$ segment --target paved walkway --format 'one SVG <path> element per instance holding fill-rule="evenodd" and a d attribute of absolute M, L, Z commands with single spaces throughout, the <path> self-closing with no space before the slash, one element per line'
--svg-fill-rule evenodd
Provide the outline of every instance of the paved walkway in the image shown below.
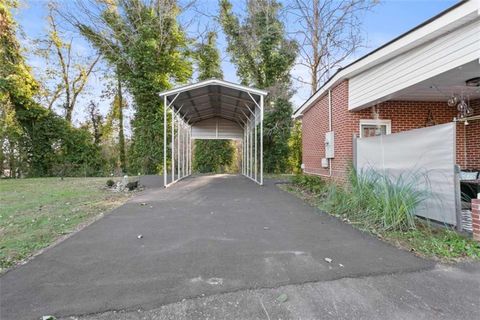
<path fill-rule="evenodd" d="M 438 265 L 433 269 L 415 272 L 342 279 L 284 286 L 268 289 L 244 290 L 186 300 L 166 305 L 156 309 L 113 312 L 109 312 L 82 317 L 76 320 L 140 320 L 201 319 L 291 319 L 312 320 L 316 319 L 375 320 L 417 320 L 421 319 L 440 320 L 454 320 L 477 319 L 479 311 L 480 283 L 480 266 L 476 264 L 449 266 Z M 286 297 L 287 301 L 279 301 L 278 297 Z M 62 320 L 72 320 L 70 317 Z"/>
<path fill-rule="evenodd" d="M 263 188 L 242 177 L 229 175 L 214 175 L 186 179 L 167 189 L 159 188 L 154 179 L 145 182 L 150 188 L 110 214 L 37 257 L 30 262 L 7 273 L 0 278 L 1 294 L 1 319 L 36 319 L 47 314 L 59 316 L 82 315 L 117 310 L 152 309 L 187 299 L 250 289 L 270 288 L 346 278 L 353 278 L 411 272 L 434 268 L 433 263 L 417 258 L 409 253 L 399 250 L 315 210 L 300 200 L 278 189 L 269 181 Z M 334 259 L 331 263 L 326 263 L 325 258 Z"/>

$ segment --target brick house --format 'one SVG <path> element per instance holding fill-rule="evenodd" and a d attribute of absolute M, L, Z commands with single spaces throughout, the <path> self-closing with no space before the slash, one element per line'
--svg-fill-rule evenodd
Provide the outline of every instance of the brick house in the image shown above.
<path fill-rule="evenodd" d="M 340 179 L 344 179 L 347 169 L 353 158 L 353 136 L 363 137 L 373 135 L 394 133 L 452 121 L 459 116 L 457 108 L 448 106 L 447 101 L 451 94 L 463 95 L 468 101 L 475 117 L 480 115 L 480 17 L 480 0 L 461 2 L 338 71 L 323 86 L 295 111 L 294 118 L 302 120 L 303 148 L 303 164 L 305 173 Z M 457 122 L 457 145 L 456 160 L 462 169 L 480 169 L 480 119 L 472 116 L 467 125 L 462 121 Z M 325 138 L 326 132 L 334 132 L 334 156 L 330 158 L 326 155 Z"/>
<path fill-rule="evenodd" d="M 480 171 L 480 0 L 461 1 L 443 12 L 339 70 L 294 112 L 293 117 L 302 121 L 302 135 L 303 169 L 306 174 L 319 175 L 328 179 L 345 180 L 348 168 L 355 158 L 355 139 L 381 135 L 387 135 L 442 124 L 455 122 L 455 140 L 452 156 L 456 164 L 464 171 Z M 461 112 L 457 103 L 452 104 L 452 97 L 467 104 L 469 113 Z M 473 226 L 480 230 L 480 221 L 473 221 Z"/>

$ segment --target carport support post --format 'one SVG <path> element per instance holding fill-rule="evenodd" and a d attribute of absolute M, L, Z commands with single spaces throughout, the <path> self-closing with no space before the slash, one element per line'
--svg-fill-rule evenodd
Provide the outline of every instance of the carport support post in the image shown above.
<path fill-rule="evenodd" d="M 247 121 L 245 131 L 245 165 L 245 171 L 244 175 L 247 176 L 248 174 L 248 119 Z"/>
<path fill-rule="evenodd" d="M 186 149 L 187 133 L 186 128 L 186 124 L 184 121 L 183 126 L 183 130 L 182 149 L 182 173 L 185 178 L 186 174 L 186 169 L 185 171 L 186 159 L 185 155 Z"/>
<path fill-rule="evenodd" d="M 177 120 L 177 159 L 178 163 L 177 170 L 177 179 L 179 179 L 181 178 L 180 174 L 181 164 L 181 156 L 180 147 L 181 133 L 180 122 L 178 116 L 175 116 Z"/>
<path fill-rule="evenodd" d="M 254 167 L 253 169 L 254 162 L 254 158 L 253 151 L 254 143 L 252 143 L 250 144 L 250 177 L 253 178 L 254 174 Z M 251 126 L 250 129 L 250 141 L 253 142 L 252 141 L 254 137 L 253 131 L 254 131 Z M 254 119 L 253 121 L 255 121 Z"/>
<path fill-rule="evenodd" d="M 193 173 L 192 172 L 192 126 L 190 126 L 189 131 L 190 132 L 189 135 L 189 174 Z"/>
<path fill-rule="evenodd" d="M 247 123 L 245 135 L 246 137 L 246 151 L 245 155 L 246 155 L 245 161 L 246 165 L 246 170 L 245 175 L 248 176 L 249 170 L 249 121 L 247 118 Z"/>
<path fill-rule="evenodd" d="M 249 139 L 249 147 L 248 156 L 249 154 L 248 160 L 249 168 L 248 172 L 248 176 L 251 177 L 252 167 L 252 160 L 251 162 L 252 156 L 252 138 L 251 131 L 252 133 L 251 126 L 251 120 L 249 117 L 249 129 L 248 133 Z"/>
<path fill-rule="evenodd" d="M 173 109 L 171 109 L 171 116 L 172 120 L 171 127 L 172 134 L 171 143 L 172 144 L 171 151 L 171 157 L 172 165 L 171 170 L 172 174 L 172 182 L 176 181 L 175 180 L 175 136 L 175 122 Z"/>
<path fill-rule="evenodd" d="M 164 99 L 164 134 L 163 157 L 163 163 L 164 169 L 163 167 L 164 179 L 164 186 L 168 185 L 167 184 L 167 154 L 166 156 L 167 150 L 167 145 L 166 147 L 167 139 L 167 97 L 165 94 Z"/>
<path fill-rule="evenodd" d="M 186 159 L 185 154 L 186 148 L 187 134 L 186 129 L 186 125 L 184 122 L 183 130 L 184 134 L 183 139 L 183 149 L 182 147 L 183 153 L 183 160 L 182 167 L 183 175 L 186 176 L 185 166 L 186 164 Z"/>
<path fill-rule="evenodd" d="M 246 126 L 244 126 L 243 129 L 244 129 L 243 132 L 242 149 L 242 174 L 245 175 L 245 142 L 246 144 L 245 137 L 245 132 Z"/>
<path fill-rule="evenodd" d="M 260 118 L 260 185 L 263 185 L 263 127 L 264 107 L 264 97 L 262 94 L 260 97 L 260 107 L 261 111 Z"/>
<path fill-rule="evenodd" d="M 181 158 L 182 152 L 181 154 L 182 148 L 181 144 L 182 140 L 182 132 L 181 119 L 179 116 L 177 119 L 178 123 L 177 124 L 178 135 L 177 133 L 177 143 L 178 149 L 177 147 L 178 160 L 177 173 L 178 179 L 181 179 L 182 178 L 182 174 L 181 170 L 182 166 L 182 156 Z"/>
<path fill-rule="evenodd" d="M 255 118 L 254 116 L 253 122 L 255 125 L 255 181 L 259 181 L 257 179 L 257 156 L 258 152 L 257 147 L 257 110 L 255 107 Z"/>

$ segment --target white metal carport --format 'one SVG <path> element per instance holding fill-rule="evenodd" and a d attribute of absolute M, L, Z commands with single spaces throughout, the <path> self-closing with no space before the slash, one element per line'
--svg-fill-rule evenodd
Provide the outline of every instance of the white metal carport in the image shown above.
<path fill-rule="evenodd" d="M 263 185 L 263 130 L 264 98 L 269 93 L 265 91 L 221 80 L 213 79 L 184 86 L 160 93 L 164 100 L 164 182 L 165 188 L 190 175 L 192 171 L 192 139 L 232 139 L 242 141 L 242 174 L 259 184 Z M 170 168 L 168 161 L 168 144 L 170 140 Z M 169 115 L 171 127 L 168 131 L 168 119 Z"/>

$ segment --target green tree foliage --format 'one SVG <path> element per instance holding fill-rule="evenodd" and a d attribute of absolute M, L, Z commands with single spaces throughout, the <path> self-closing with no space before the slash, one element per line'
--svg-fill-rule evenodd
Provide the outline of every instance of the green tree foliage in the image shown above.
<path fill-rule="evenodd" d="M 235 150 L 231 140 L 195 140 L 194 147 L 194 157 L 192 165 L 195 172 L 206 173 L 216 173 L 227 172 L 232 164 L 233 163 Z"/>
<path fill-rule="evenodd" d="M 218 49 L 216 45 L 217 35 L 215 32 L 211 31 L 212 32 L 208 32 L 206 42 L 199 44 L 197 47 L 195 54 L 196 62 L 197 60 L 198 75 L 197 79 L 200 81 L 213 78 L 219 79 L 223 79 L 223 74 L 221 68 L 220 54 Z"/>
<path fill-rule="evenodd" d="M 158 0 L 145 2 L 140 0 L 97 1 L 91 6 L 96 6 L 93 10 L 98 10 L 101 14 L 93 21 L 78 20 L 74 22 L 81 32 L 117 70 L 118 75 L 133 97 L 135 110 L 135 117 L 132 123 L 133 134 L 130 152 L 129 166 L 132 172 L 151 173 L 158 172 L 162 163 L 163 151 L 163 102 L 158 93 L 171 87 L 171 82 L 185 82 L 191 77 L 192 67 L 187 46 L 186 36 L 176 20 L 179 10 L 174 0 Z M 95 16 L 95 13 L 88 12 L 86 16 Z"/>
<path fill-rule="evenodd" d="M 231 57 L 231 61 L 237 66 L 237 73 L 243 85 L 249 85 L 268 90 L 270 94 L 267 98 L 264 121 L 264 169 L 268 172 L 283 172 L 288 170 L 288 141 L 290 132 L 292 108 L 289 101 L 292 95 L 290 88 L 290 71 L 294 64 L 297 52 L 297 46 L 295 42 L 287 39 L 284 26 L 279 17 L 280 4 L 274 0 L 253 0 L 247 1 L 247 16 L 242 24 L 233 12 L 231 3 L 227 0 L 220 0 L 220 22 L 227 37 L 228 45 L 227 50 Z"/>
<path fill-rule="evenodd" d="M 297 46 L 295 42 L 287 39 L 284 26 L 279 17 L 280 4 L 274 0 L 247 0 L 247 16 L 244 22 L 240 22 L 233 12 L 231 3 L 227 0 L 220 0 L 220 21 L 227 38 L 228 45 L 227 50 L 231 56 L 231 60 L 237 67 L 237 73 L 243 84 L 248 85 L 254 85 L 262 89 L 273 89 L 277 87 L 284 89 L 290 85 L 290 71 L 296 58 Z M 278 97 L 281 92 L 274 92 Z M 288 92 L 284 94 L 292 94 Z"/>
<path fill-rule="evenodd" d="M 289 151 L 289 165 L 293 173 L 298 174 L 302 173 L 301 167 L 302 161 L 302 135 L 301 122 L 297 120 L 292 127 L 291 132 L 290 138 L 288 143 Z"/>
<path fill-rule="evenodd" d="M 92 137 L 87 131 L 73 128 L 67 121 L 44 108 L 34 101 L 33 97 L 38 91 L 38 85 L 32 75 L 21 54 L 21 49 L 15 35 L 16 26 L 11 15 L 11 10 L 16 8 L 17 2 L 12 0 L 0 2 L 0 87 L 1 119 L 2 123 L 7 125 L 1 129 L 2 155 L 3 160 L 8 159 L 9 168 L 14 175 L 44 176 L 58 174 L 78 174 L 80 166 L 85 174 L 85 167 L 97 172 L 100 164 L 98 151 L 92 143 Z M 8 155 L 3 154 L 6 149 Z"/>
<path fill-rule="evenodd" d="M 125 141 L 123 125 L 123 111 L 127 108 L 127 104 L 123 97 L 123 90 L 120 82 L 117 79 L 116 87 L 113 92 L 106 93 L 110 96 L 113 95 L 113 99 L 110 110 L 107 115 L 101 131 L 102 138 L 101 147 L 103 156 L 106 162 L 106 171 L 112 173 L 119 175 L 127 172 L 126 152 L 127 142 Z"/>
<path fill-rule="evenodd" d="M 284 173 L 292 171 L 289 165 L 289 149 L 288 142 L 290 138 L 292 107 L 289 101 L 281 98 L 276 99 L 275 108 L 267 113 L 267 114 L 264 118 L 265 135 L 264 133 L 264 167 L 267 172 L 280 173 Z"/>

